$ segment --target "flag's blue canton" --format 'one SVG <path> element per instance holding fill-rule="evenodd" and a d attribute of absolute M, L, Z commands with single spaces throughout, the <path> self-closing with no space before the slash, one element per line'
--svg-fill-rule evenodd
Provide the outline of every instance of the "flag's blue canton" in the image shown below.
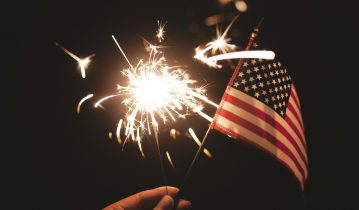
<path fill-rule="evenodd" d="M 286 109 L 291 91 L 291 87 L 292 81 L 291 77 L 285 67 L 279 61 L 275 60 L 250 59 L 246 59 L 243 63 L 239 72 L 233 84 L 233 88 L 235 88 L 257 99 L 264 103 L 270 107 L 283 117 L 285 116 Z M 253 50 L 258 48 L 258 44 L 254 42 L 251 48 Z"/>

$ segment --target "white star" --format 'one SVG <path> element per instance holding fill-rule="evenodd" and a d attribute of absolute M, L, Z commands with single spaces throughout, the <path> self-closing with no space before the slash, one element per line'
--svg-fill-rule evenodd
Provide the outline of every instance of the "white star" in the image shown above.
<path fill-rule="evenodd" d="M 261 67 L 262 70 L 265 70 L 265 66 L 263 64 Z"/>
<path fill-rule="evenodd" d="M 277 109 L 278 108 L 276 104 L 274 104 L 274 108 Z"/>
<path fill-rule="evenodd" d="M 272 83 L 275 85 L 277 83 L 274 78 L 272 81 Z"/>
<path fill-rule="evenodd" d="M 270 70 L 272 68 L 271 64 L 268 64 L 267 66 Z"/>
<path fill-rule="evenodd" d="M 281 109 L 282 105 L 280 102 L 278 105 Z"/>
<path fill-rule="evenodd" d="M 264 90 L 262 90 L 262 95 L 266 95 L 268 93 Z"/>
<path fill-rule="evenodd" d="M 282 111 L 279 113 L 282 115 L 284 115 L 284 112 Z"/>
<path fill-rule="evenodd" d="M 259 71 L 259 68 L 258 67 L 254 67 L 254 71 L 257 72 Z"/>
<path fill-rule="evenodd" d="M 280 71 L 281 74 L 284 74 L 284 72 L 282 68 Z"/>
<path fill-rule="evenodd" d="M 261 81 L 259 85 L 262 89 L 264 86 L 263 81 L 262 83 Z"/>
<path fill-rule="evenodd" d="M 271 99 L 274 103 L 275 100 L 276 102 L 276 100 L 274 96 L 273 95 Z"/>
<path fill-rule="evenodd" d="M 269 99 L 267 98 L 265 98 L 265 102 L 268 103 L 269 103 Z"/>
<path fill-rule="evenodd" d="M 247 69 L 246 72 L 247 74 L 251 74 L 251 70 L 249 69 Z"/>
<path fill-rule="evenodd" d="M 285 96 L 288 97 L 289 96 L 288 93 L 285 93 Z"/>
<path fill-rule="evenodd" d="M 281 63 L 279 62 L 276 64 L 280 67 L 281 67 Z"/>
<path fill-rule="evenodd" d="M 251 61 L 251 62 L 253 65 L 257 63 L 256 62 L 253 58 Z"/>
<path fill-rule="evenodd" d="M 272 88 L 270 88 L 269 91 L 270 94 L 274 93 L 273 92 Z"/>
<path fill-rule="evenodd" d="M 278 94 L 276 98 L 278 99 L 276 100 L 280 100 L 280 96 Z"/>
<path fill-rule="evenodd" d="M 278 66 L 277 65 L 276 63 L 273 63 L 273 66 L 274 68 Z"/>
<path fill-rule="evenodd" d="M 253 86 L 252 84 L 252 89 L 255 90 L 257 89 L 257 85 L 255 83 Z"/>
<path fill-rule="evenodd" d="M 278 88 L 282 91 L 283 91 L 283 87 L 281 86 Z"/>
<path fill-rule="evenodd" d="M 251 82 L 253 82 L 255 79 L 252 77 L 250 77 L 249 80 Z"/>
<path fill-rule="evenodd" d="M 277 92 L 279 91 L 277 87 L 274 88 L 276 93 Z"/>
<path fill-rule="evenodd" d="M 260 94 L 257 92 L 255 92 L 255 97 L 259 98 Z"/>
<path fill-rule="evenodd" d="M 259 80 L 262 78 L 260 74 L 258 74 L 257 77 L 258 81 Z"/>
<path fill-rule="evenodd" d="M 274 74 L 273 72 L 272 72 L 270 72 L 270 76 L 272 76 L 273 78 Z"/>
<path fill-rule="evenodd" d="M 282 82 L 280 78 L 278 78 L 277 82 L 278 80 L 278 83 L 281 83 Z"/>
<path fill-rule="evenodd" d="M 239 74 L 239 77 L 243 77 L 244 73 L 243 72 L 239 72 L 238 76 Z"/>
<path fill-rule="evenodd" d="M 246 62 L 244 62 L 243 66 L 246 67 L 248 66 L 248 63 Z"/>
<path fill-rule="evenodd" d="M 259 46 L 258 45 L 257 43 L 253 43 L 253 47 L 255 48 Z"/>
<path fill-rule="evenodd" d="M 269 86 L 271 84 L 269 80 L 267 80 L 266 84 Z"/>
<path fill-rule="evenodd" d="M 247 87 L 245 87 L 244 90 L 246 92 L 248 92 L 250 89 Z"/>
<path fill-rule="evenodd" d="M 287 104 L 283 101 L 282 104 L 284 106 Z"/>
<path fill-rule="evenodd" d="M 244 78 L 241 82 L 244 86 L 247 82 Z"/>
<path fill-rule="evenodd" d="M 265 72 L 263 76 L 266 78 L 268 77 L 268 74 L 266 73 Z"/>
<path fill-rule="evenodd" d="M 234 85 L 234 87 L 238 87 L 239 83 L 237 82 L 235 82 Z"/>
<path fill-rule="evenodd" d="M 279 74 L 278 69 L 277 71 L 276 69 L 275 73 L 278 77 Z"/>
<path fill-rule="evenodd" d="M 282 100 L 284 98 L 284 94 L 282 92 L 281 96 Z"/>
<path fill-rule="evenodd" d="M 262 62 L 263 60 L 262 59 L 258 59 L 258 62 Z"/>

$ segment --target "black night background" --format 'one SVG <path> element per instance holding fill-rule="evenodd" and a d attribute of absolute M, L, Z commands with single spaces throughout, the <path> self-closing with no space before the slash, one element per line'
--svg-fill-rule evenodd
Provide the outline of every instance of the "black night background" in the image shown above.
<path fill-rule="evenodd" d="M 157 20 L 167 20 L 165 48 L 166 57 L 174 63 L 187 66 L 190 75 L 202 84 L 208 83 L 208 96 L 219 103 L 232 70 L 226 63 L 222 70 L 211 69 L 193 59 L 194 48 L 211 40 L 215 35 L 215 27 L 209 27 L 204 24 L 205 17 L 220 13 L 238 13 L 232 3 L 222 7 L 216 0 L 182 0 L 127 1 L 113 0 L 109 1 L 72 1 L 16 2 L 2 6 L 1 22 L 2 34 L 1 96 L 1 169 L 2 209 L 100 209 L 133 193 L 163 185 L 159 163 L 153 138 L 144 141 L 145 158 L 141 157 L 136 144 L 129 143 L 121 153 L 122 146 L 107 137 L 109 131 L 115 132 L 117 121 L 124 111 L 116 108 L 117 102 L 110 102 L 106 110 L 94 109 L 91 101 L 83 105 L 80 116 L 76 114 L 76 106 L 79 100 L 89 92 L 101 97 L 114 91 L 118 82 L 122 80 L 120 70 L 128 66 L 111 38 L 112 34 L 116 36 L 130 59 L 136 61 L 145 55 L 141 37 L 152 41 L 157 27 Z M 293 76 L 302 106 L 309 157 L 309 175 L 303 194 L 293 175 L 273 158 L 250 145 L 231 139 L 216 131 L 211 132 L 206 146 L 215 156 L 211 159 L 202 155 L 196 164 L 186 185 L 181 189 L 185 198 L 191 201 L 194 209 L 359 209 L 358 198 L 359 194 L 357 162 L 358 158 L 356 143 L 357 110 L 356 73 L 354 31 L 357 26 L 354 16 L 353 6 L 343 1 L 283 1 L 247 0 L 248 10 L 242 13 L 230 32 L 234 44 L 244 47 L 254 26 L 264 17 L 262 36 L 267 48 L 276 52 L 276 56 L 285 64 Z M 169 125 L 159 134 L 163 149 L 170 150 L 176 166 L 173 170 L 166 161 L 165 167 L 169 185 L 179 186 L 187 168 L 198 147 L 182 133 L 176 141 L 169 139 Z M 55 41 L 81 56 L 96 54 L 87 71 L 87 79 L 82 79 L 76 62 L 57 47 Z M 182 132 L 188 127 L 194 127 L 202 138 L 208 123 L 199 117 L 190 117 L 188 121 L 180 121 L 173 126 Z M 214 109 L 207 109 L 208 113 L 214 113 Z M 230 22 L 222 23 L 223 28 Z"/>

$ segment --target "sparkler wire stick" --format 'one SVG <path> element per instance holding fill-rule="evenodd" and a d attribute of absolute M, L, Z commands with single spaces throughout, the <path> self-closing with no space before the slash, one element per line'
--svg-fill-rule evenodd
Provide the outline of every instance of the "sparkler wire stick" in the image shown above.
<path fill-rule="evenodd" d="M 187 171 L 181 186 L 180 185 L 180 190 L 184 186 L 193 168 L 195 163 L 203 149 L 207 139 L 209 133 L 212 128 L 212 125 L 213 121 L 212 121 L 209 126 L 204 136 L 200 146 L 197 151 Z M 263 20 L 263 17 L 258 24 L 254 29 L 249 40 L 247 45 L 245 49 L 245 51 L 249 50 L 249 49 L 253 42 L 255 37 L 256 37 L 258 32 L 259 32 L 259 28 Z M 227 86 L 228 87 L 232 85 L 243 63 L 243 59 L 240 59 L 230 80 Z M 182 191 L 180 191 L 175 198 L 175 205 L 173 206 L 177 207 L 179 200 Z M 221 104 L 218 106 L 221 107 Z"/>
<path fill-rule="evenodd" d="M 155 138 L 157 146 L 157 150 L 159 158 L 161 168 L 162 176 L 166 191 L 167 196 L 168 194 L 167 179 L 164 168 L 162 154 L 161 156 L 161 151 L 159 143 L 158 133 L 157 130 L 158 128 L 155 127 L 155 125 L 153 125 L 154 133 Z"/>

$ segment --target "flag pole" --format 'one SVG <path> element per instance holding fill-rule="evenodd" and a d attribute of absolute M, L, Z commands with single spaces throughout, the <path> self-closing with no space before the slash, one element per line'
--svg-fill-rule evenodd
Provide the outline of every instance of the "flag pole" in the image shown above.
<path fill-rule="evenodd" d="M 182 184 L 180 187 L 180 190 L 184 186 L 197 160 L 199 155 L 203 150 L 205 144 L 210 131 L 212 128 L 213 121 L 215 121 L 215 116 L 210 124 L 202 140 L 201 144 L 196 153 L 186 173 Z M 245 51 L 249 50 L 251 45 L 253 44 L 254 40 L 257 35 L 259 31 L 259 28 L 262 23 L 264 19 L 263 16 L 253 31 L 245 49 L 244 48 Z M 232 85 L 242 65 L 244 59 L 240 59 L 230 80 L 228 84 L 226 89 Z M 176 207 L 178 204 L 179 199 L 182 193 L 182 191 L 180 191 L 175 198 L 175 203 L 174 207 Z M 221 107 L 221 103 L 219 107 Z"/>
<path fill-rule="evenodd" d="M 191 171 L 199 155 L 202 151 L 203 149 L 209 133 L 212 127 L 213 120 L 209 126 L 202 140 L 201 144 L 194 157 L 188 170 L 187 171 L 184 181 L 188 178 Z M 245 49 L 245 51 L 249 50 L 249 49 L 258 33 L 259 32 L 259 28 L 264 19 L 265 18 L 261 18 L 261 19 L 257 25 L 254 29 L 252 33 L 249 41 Z M 227 87 L 231 86 L 239 70 L 242 65 L 243 61 L 243 59 L 240 59 L 231 78 L 231 79 L 228 84 Z M 221 106 L 222 105 L 218 106 L 221 107 Z"/>

